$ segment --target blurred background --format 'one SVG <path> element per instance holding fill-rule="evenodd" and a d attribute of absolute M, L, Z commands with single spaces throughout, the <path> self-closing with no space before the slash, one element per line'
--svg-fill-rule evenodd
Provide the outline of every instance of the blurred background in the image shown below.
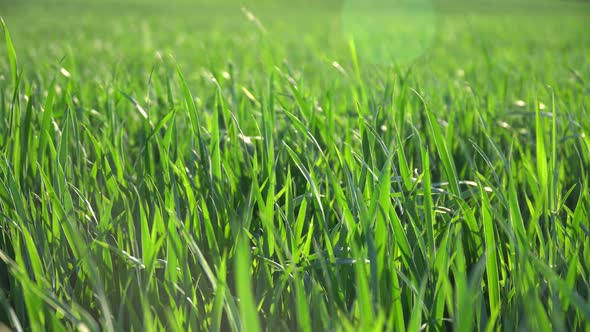
<path fill-rule="evenodd" d="M 165 0 L 0 0 L 0 13 L 10 29 L 21 63 L 35 65 L 37 60 L 53 58 L 56 62 L 75 54 L 76 64 L 84 72 L 113 64 L 148 67 L 159 57 L 172 56 L 184 66 L 206 65 L 221 57 L 238 64 L 259 59 L 276 63 L 286 60 L 298 65 L 329 64 L 335 61 L 345 63 L 350 59 L 350 39 L 354 40 L 360 60 L 368 65 L 411 64 L 430 63 L 443 56 L 445 61 L 455 61 L 463 66 L 486 59 L 473 55 L 473 43 L 477 43 L 488 57 L 500 56 L 510 58 L 512 54 L 529 53 L 533 56 L 578 57 L 575 62 L 580 62 L 590 47 L 590 1 L 560 0 L 473 1 L 455 0 L 417 0 L 413 1 L 353 0 L 293 1 L 277 0 Z M 576 54 L 567 54 L 576 46 Z M 1 57 L 0 66 L 7 61 Z"/>

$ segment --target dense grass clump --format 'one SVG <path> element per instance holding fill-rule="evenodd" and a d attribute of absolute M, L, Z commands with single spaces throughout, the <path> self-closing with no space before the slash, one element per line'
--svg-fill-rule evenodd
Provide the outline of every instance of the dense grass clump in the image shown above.
<path fill-rule="evenodd" d="M 0 53 L 0 324 L 15 330 L 121 330 L 357 331 L 522 330 L 590 331 L 590 171 L 590 46 L 589 3 L 561 1 L 488 5 L 445 1 L 426 2 L 391 21 L 382 6 L 373 14 L 367 5 L 358 21 L 352 3 L 205 2 L 106 1 L 88 3 L 70 0 L 58 5 L 43 1 L 1 3 L 3 43 Z"/>

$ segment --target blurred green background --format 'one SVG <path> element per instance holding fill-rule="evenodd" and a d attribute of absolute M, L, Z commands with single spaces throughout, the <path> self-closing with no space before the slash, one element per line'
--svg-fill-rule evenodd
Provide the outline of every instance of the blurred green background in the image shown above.
<path fill-rule="evenodd" d="M 416 29 L 431 29 L 434 33 L 428 49 L 440 47 L 460 50 L 462 43 L 477 40 L 513 51 L 527 51 L 526 47 L 535 44 L 558 45 L 563 52 L 574 46 L 589 44 L 590 4 L 586 1 L 555 0 L 551 1 L 484 1 L 418 0 L 430 6 L 432 16 L 426 23 L 411 18 L 387 29 L 387 18 L 378 18 L 377 14 L 388 13 L 380 8 L 394 8 L 400 1 L 367 0 L 292 1 L 250 0 L 241 1 L 183 0 L 162 1 L 158 0 L 91 1 L 75 0 L 2 0 L 0 4 L 0 14 L 8 24 L 20 57 L 25 61 L 33 61 L 41 56 L 46 60 L 48 55 L 58 60 L 70 52 L 85 56 L 85 61 L 91 63 L 116 60 L 127 61 L 145 59 L 146 53 L 169 52 L 181 59 L 192 63 L 200 62 L 210 54 L 229 57 L 239 61 L 241 52 L 254 53 L 261 42 L 276 43 L 277 57 L 286 56 L 280 49 L 288 50 L 293 61 L 311 53 L 320 53 L 335 60 L 347 57 L 349 34 L 361 39 L 366 32 L 354 27 L 355 17 L 359 4 L 367 10 L 369 17 L 374 13 L 377 24 L 384 31 L 367 31 L 379 43 L 389 43 L 379 32 L 395 31 L 402 25 L 416 25 Z M 244 8 L 253 14 L 266 32 L 261 32 L 260 26 L 249 18 Z M 356 22 L 365 26 L 366 19 Z M 426 56 L 431 56 L 432 52 L 423 51 Z M 407 35 L 401 37 L 410 40 L 412 36 Z M 410 4 L 417 1 L 401 1 Z M 469 61 L 467 56 L 460 61 Z"/>
<path fill-rule="evenodd" d="M 50 78 L 56 70 L 42 70 L 63 66 L 84 81 L 109 82 L 119 72 L 129 73 L 142 81 L 147 80 L 155 63 L 172 59 L 185 73 L 189 81 L 199 79 L 203 69 L 220 74 L 231 63 L 237 68 L 248 68 L 242 75 L 253 82 L 262 83 L 275 65 L 281 67 L 286 63 L 304 77 L 319 84 L 334 84 L 338 73 L 333 66 L 335 62 L 348 70 L 352 68 L 350 40 L 354 40 L 364 75 L 371 81 L 393 66 L 401 68 L 421 68 L 415 72 L 422 88 L 437 90 L 443 77 L 463 72 L 485 82 L 485 77 L 520 79 L 519 73 L 527 73 L 529 80 L 579 89 L 574 83 L 578 77 L 586 77 L 590 72 L 590 2 L 562 0 L 545 1 L 477 1 L 449 0 L 385 1 L 381 0 L 279 1 L 246 0 L 242 1 L 180 0 L 167 1 L 153 0 L 100 1 L 62 0 L 0 1 L 0 14 L 8 24 L 25 76 L 36 77 L 39 83 Z M 415 8 L 417 3 L 428 10 L 408 10 L 407 14 L 395 16 L 399 8 Z M 0 72 L 8 72 L 7 58 L 0 55 Z"/>

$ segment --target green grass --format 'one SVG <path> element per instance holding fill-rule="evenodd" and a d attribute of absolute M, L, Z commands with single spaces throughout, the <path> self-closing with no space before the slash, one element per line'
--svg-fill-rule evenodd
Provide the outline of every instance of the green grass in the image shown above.
<path fill-rule="evenodd" d="M 357 16 L 344 2 L 301 3 L 257 2 L 215 2 L 101 1 L 90 5 L 74 0 L 57 3 L 39 0 L 26 3 L 11 1 L 0 4 L 4 21 L 0 65 L 0 322 L 16 331 L 237 330 L 241 331 L 524 330 L 590 331 L 590 173 L 590 36 L 587 32 L 590 3 L 555 1 L 490 4 L 437 1 L 430 3 L 431 13 L 405 13 L 404 19 L 422 23 L 401 33 L 399 20 L 387 20 L 387 10 Z M 405 44 L 415 47 L 403 57 L 393 58 Z M 365 25 L 373 17 L 383 19 L 383 24 Z"/>

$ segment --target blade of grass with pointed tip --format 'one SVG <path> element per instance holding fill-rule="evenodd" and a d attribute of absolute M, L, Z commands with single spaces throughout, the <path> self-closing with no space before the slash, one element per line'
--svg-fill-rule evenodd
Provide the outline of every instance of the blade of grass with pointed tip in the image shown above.
<path fill-rule="evenodd" d="M 500 285 L 498 273 L 497 245 L 495 238 L 495 229 L 493 222 L 490 202 L 486 192 L 482 189 L 479 194 L 481 194 L 482 208 L 481 214 L 485 241 L 486 259 L 486 268 L 488 292 L 489 308 L 492 313 L 500 310 Z"/>
<path fill-rule="evenodd" d="M 421 95 L 417 91 L 412 89 L 412 90 L 420 99 L 426 113 L 431 133 L 435 143 L 437 151 L 442 162 L 449 184 L 451 193 L 457 197 L 461 197 L 461 192 L 459 186 L 457 173 L 453 159 L 447 147 L 445 139 L 433 113 L 432 112 Z"/>
<path fill-rule="evenodd" d="M 10 64 L 12 79 L 15 88 L 17 84 L 17 77 L 18 73 L 17 68 L 17 58 L 15 49 L 7 27 L 2 17 L 0 17 L 0 23 L 2 27 L 4 33 L 5 41 L 7 49 L 9 62 Z"/>

